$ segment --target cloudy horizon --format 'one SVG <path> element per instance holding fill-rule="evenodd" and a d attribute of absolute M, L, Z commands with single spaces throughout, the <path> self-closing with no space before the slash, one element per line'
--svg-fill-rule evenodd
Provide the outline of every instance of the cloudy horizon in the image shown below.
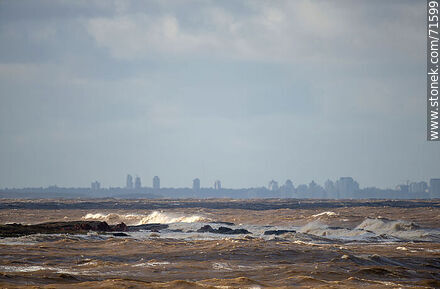
<path fill-rule="evenodd" d="M 313 181 L 322 184 L 328 179 L 351 176 L 363 187 L 374 186 L 389 188 L 401 183 L 440 177 L 440 155 L 437 142 L 426 142 L 426 31 L 426 3 L 422 1 L 365 1 L 358 3 L 347 1 L 158 1 L 0 1 L 0 14 L 0 187 L 89 186 L 91 181 L 98 180 L 105 186 L 123 186 L 127 173 L 140 176 L 144 185 L 151 185 L 152 176 L 159 175 L 163 187 L 190 187 L 192 179 L 199 177 L 203 187 L 213 186 L 215 180 L 220 179 L 224 187 L 232 188 L 265 186 L 272 178 L 282 183 L 289 178 L 296 185 Z"/>

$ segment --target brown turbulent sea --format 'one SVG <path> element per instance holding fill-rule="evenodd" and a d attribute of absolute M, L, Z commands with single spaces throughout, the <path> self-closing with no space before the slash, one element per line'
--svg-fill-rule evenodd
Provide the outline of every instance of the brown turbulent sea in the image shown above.
<path fill-rule="evenodd" d="M 109 233 L 89 232 L 85 234 L 38 234 L 0 239 L 0 288 L 271 288 L 440 288 L 440 201 L 373 202 L 365 201 L 306 201 L 254 200 L 244 201 L 222 200 L 164 200 L 160 201 L 118 200 L 69 201 L 57 200 L 2 200 L 0 208 L 0 223 L 34 224 L 51 221 L 98 220 L 113 224 L 123 222 L 129 226 L 157 223 L 168 225 L 160 230 L 142 230 L 135 232 L 127 232 L 127 236 L 115 236 Z M 221 233 L 220 227 L 248 230 L 248 233 L 233 234 Z M 203 232 L 199 229 L 209 225 L 214 231 Z"/>

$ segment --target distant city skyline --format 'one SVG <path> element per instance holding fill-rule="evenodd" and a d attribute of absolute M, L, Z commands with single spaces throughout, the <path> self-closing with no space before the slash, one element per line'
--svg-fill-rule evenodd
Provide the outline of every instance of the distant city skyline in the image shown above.
<path fill-rule="evenodd" d="M 332 186 L 336 185 L 337 187 L 342 188 L 341 192 L 352 190 L 357 190 L 363 187 L 363 188 L 374 187 L 382 189 L 394 189 L 411 192 L 420 192 L 428 190 L 430 187 L 434 187 L 437 191 L 440 184 L 440 178 L 431 178 L 423 180 L 407 180 L 402 183 L 395 184 L 393 188 L 386 188 L 373 185 L 371 186 L 362 186 L 352 177 L 339 177 L 333 181 L 329 178 L 323 183 L 316 182 L 313 180 L 303 183 L 295 183 L 290 179 L 286 179 L 284 185 L 283 183 L 280 187 L 278 179 L 273 179 L 264 184 L 257 186 L 245 186 L 240 188 L 224 187 L 228 189 L 234 189 L 253 188 L 264 187 L 271 191 L 276 191 L 282 188 L 294 189 L 297 186 L 314 184 L 320 186 L 327 191 L 333 190 Z M 107 185 L 102 186 L 101 182 L 97 180 L 91 182 L 90 186 L 92 190 L 98 190 L 101 188 L 116 188 L 135 189 L 146 188 L 161 189 L 161 180 L 159 176 L 154 176 L 151 181 L 151 184 L 147 182 L 142 187 L 142 181 L 140 176 L 136 175 L 134 183 L 132 174 L 126 174 L 125 185 L 117 186 Z M 212 184 L 206 183 L 204 185 L 200 178 L 195 178 L 185 186 L 178 187 L 165 185 L 165 188 L 191 188 L 194 190 L 199 190 L 202 188 L 212 188 L 218 190 L 223 188 L 221 180 L 217 179 Z M 53 183 L 42 187 L 59 186 Z M 15 187 L 18 188 L 27 188 L 38 187 L 36 186 L 31 186 L 27 187 Z M 75 187 L 82 187 L 80 186 L 72 186 Z"/>
<path fill-rule="evenodd" d="M 400 199 L 421 199 L 440 198 L 440 178 L 433 178 L 428 181 L 420 181 L 397 185 L 394 189 L 386 189 L 375 187 L 361 187 L 357 181 L 351 177 L 341 177 L 334 181 L 329 179 L 322 185 L 312 180 L 307 184 L 295 184 L 288 178 L 282 186 L 275 180 L 270 180 L 266 186 L 256 187 L 246 187 L 237 189 L 222 187 L 220 180 L 216 180 L 212 186 L 206 185 L 202 187 L 200 178 L 192 179 L 192 187 L 160 187 L 160 176 L 154 176 L 151 185 L 142 186 L 141 178 L 136 175 L 134 183 L 132 175 L 128 174 L 126 178 L 125 187 L 106 187 L 96 180 L 91 183 L 89 188 L 74 187 L 69 188 L 54 186 L 43 188 L 12 188 L 0 189 L 0 198 L 10 198 L 16 196 L 27 198 L 52 198 L 56 197 L 67 198 L 104 198 L 108 197 L 131 198 L 254 198 L 275 198 L 350 199 L 360 199 L 364 198 L 373 199 L 381 198 Z"/>

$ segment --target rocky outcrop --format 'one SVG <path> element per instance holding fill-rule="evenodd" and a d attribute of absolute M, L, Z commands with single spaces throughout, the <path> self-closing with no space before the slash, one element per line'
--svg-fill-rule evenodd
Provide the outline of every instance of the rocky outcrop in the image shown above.
<path fill-rule="evenodd" d="M 224 227 L 222 226 L 217 229 L 212 228 L 210 225 L 206 225 L 197 230 L 197 232 L 201 233 L 210 232 L 208 233 L 227 234 L 251 234 L 251 232 L 250 232 L 245 229 L 233 229 L 226 227 Z"/>
<path fill-rule="evenodd" d="M 86 233 L 89 231 L 104 232 L 123 231 L 127 231 L 128 227 L 123 223 L 115 225 L 109 225 L 105 222 L 97 221 L 72 221 L 70 222 L 54 222 L 44 223 L 32 225 L 24 225 L 15 223 L 11 224 L 0 225 L 0 237 L 15 237 L 34 234 L 48 234 L 71 233 L 71 234 Z"/>

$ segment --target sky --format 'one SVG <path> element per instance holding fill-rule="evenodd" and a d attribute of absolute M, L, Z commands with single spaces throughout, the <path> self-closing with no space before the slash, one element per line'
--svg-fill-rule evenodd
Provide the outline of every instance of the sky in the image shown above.
<path fill-rule="evenodd" d="M 238 0 L 214 1 L 189 0 L 111 1 L 84 1 L 2 0 L 0 5 L 0 187 L 35 187 L 53 185 L 83 188 L 98 179 L 103 187 L 124 186 L 127 173 L 141 177 L 144 185 L 151 186 L 153 176 L 159 175 L 162 187 L 190 187 L 194 178 L 200 178 L 202 187 L 211 187 L 218 178 L 224 187 L 233 188 L 266 186 L 272 178 L 283 183 L 288 178 L 296 185 L 313 181 L 323 184 L 328 179 L 334 180 L 342 176 L 352 176 L 362 187 L 373 186 L 392 188 L 407 181 L 418 181 L 440 176 L 440 143 L 426 141 L 426 1 L 257 1 Z"/>

